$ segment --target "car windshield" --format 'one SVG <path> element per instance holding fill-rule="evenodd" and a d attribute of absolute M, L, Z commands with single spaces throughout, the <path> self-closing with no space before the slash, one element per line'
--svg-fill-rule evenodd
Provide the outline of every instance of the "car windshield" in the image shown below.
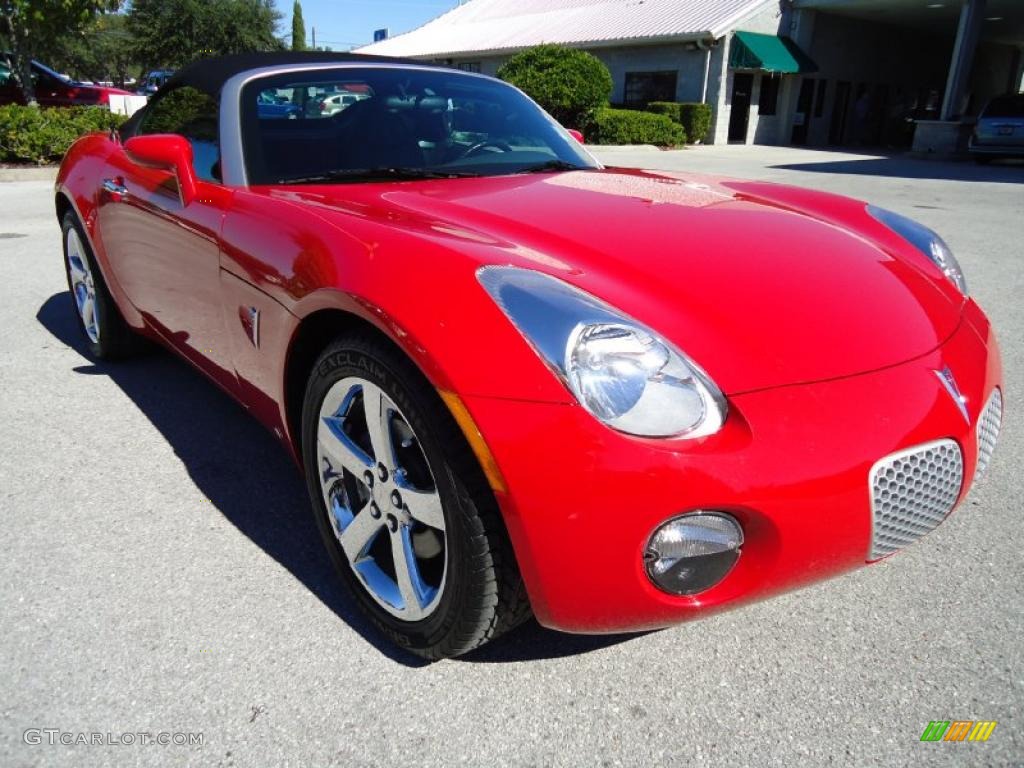
<path fill-rule="evenodd" d="M 353 183 L 391 179 L 408 180 L 443 177 L 486 176 L 600 167 L 569 134 L 519 91 L 497 80 L 453 71 L 391 67 L 317 69 L 271 76 L 249 82 L 242 91 L 243 140 L 249 184 Z"/>
<path fill-rule="evenodd" d="M 1024 118 L 1024 95 L 1018 95 L 1016 96 L 1008 96 L 998 97 L 992 100 L 985 108 L 982 115 L 983 118 Z"/>

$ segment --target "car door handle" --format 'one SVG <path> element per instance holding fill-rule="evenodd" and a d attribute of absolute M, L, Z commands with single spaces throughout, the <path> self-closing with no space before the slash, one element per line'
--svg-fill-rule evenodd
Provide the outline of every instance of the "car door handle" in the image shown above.
<path fill-rule="evenodd" d="M 127 188 L 120 179 L 105 179 L 102 184 L 103 190 L 108 193 L 113 201 L 121 201 L 127 196 L 128 192 Z"/>

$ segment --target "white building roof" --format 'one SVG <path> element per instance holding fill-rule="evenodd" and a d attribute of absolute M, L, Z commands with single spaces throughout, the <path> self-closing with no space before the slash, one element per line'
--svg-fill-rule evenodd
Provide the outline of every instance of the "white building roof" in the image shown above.
<path fill-rule="evenodd" d="M 691 40 L 706 37 L 720 37 L 742 18 L 764 4 L 768 0 L 469 0 L 413 31 L 360 48 L 357 52 L 392 56 L 435 57 L 518 50 L 543 43 L 555 43 L 580 46 L 622 45 L 670 40 Z"/>

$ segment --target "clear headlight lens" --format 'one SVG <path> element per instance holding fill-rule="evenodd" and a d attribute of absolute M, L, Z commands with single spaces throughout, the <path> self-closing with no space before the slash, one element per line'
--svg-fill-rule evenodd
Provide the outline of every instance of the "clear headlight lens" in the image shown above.
<path fill-rule="evenodd" d="M 939 235 L 929 228 L 903 215 L 869 204 L 866 209 L 871 216 L 900 235 L 924 254 L 955 284 L 962 294 L 967 295 L 968 289 L 961 267 L 949 247 Z"/>
<path fill-rule="evenodd" d="M 708 419 L 706 400 L 712 399 L 683 357 L 650 334 L 637 328 L 620 324 L 591 324 L 578 327 L 569 342 L 565 367 L 571 390 L 586 409 L 610 426 L 627 433 L 654 436 L 681 435 L 692 431 L 699 425 L 705 425 L 706 433 L 716 431 L 721 424 L 717 417 Z"/>
<path fill-rule="evenodd" d="M 649 437 L 696 437 L 712 434 L 720 429 L 726 417 L 726 402 L 720 391 L 697 365 L 652 331 L 595 298 L 558 279 L 537 272 L 511 267 L 485 267 L 478 274 L 480 281 L 501 308 L 587 411 L 611 428 L 630 434 Z"/>

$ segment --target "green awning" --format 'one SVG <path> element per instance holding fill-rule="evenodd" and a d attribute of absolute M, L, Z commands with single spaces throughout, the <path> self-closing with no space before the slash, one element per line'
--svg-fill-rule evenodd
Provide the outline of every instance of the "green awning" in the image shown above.
<path fill-rule="evenodd" d="M 741 31 L 736 31 L 733 38 L 728 65 L 735 69 L 751 69 L 785 74 L 808 73 L 818 72 L 818 67 L 806 53 L 789 38 L 772 35 Z"/>

